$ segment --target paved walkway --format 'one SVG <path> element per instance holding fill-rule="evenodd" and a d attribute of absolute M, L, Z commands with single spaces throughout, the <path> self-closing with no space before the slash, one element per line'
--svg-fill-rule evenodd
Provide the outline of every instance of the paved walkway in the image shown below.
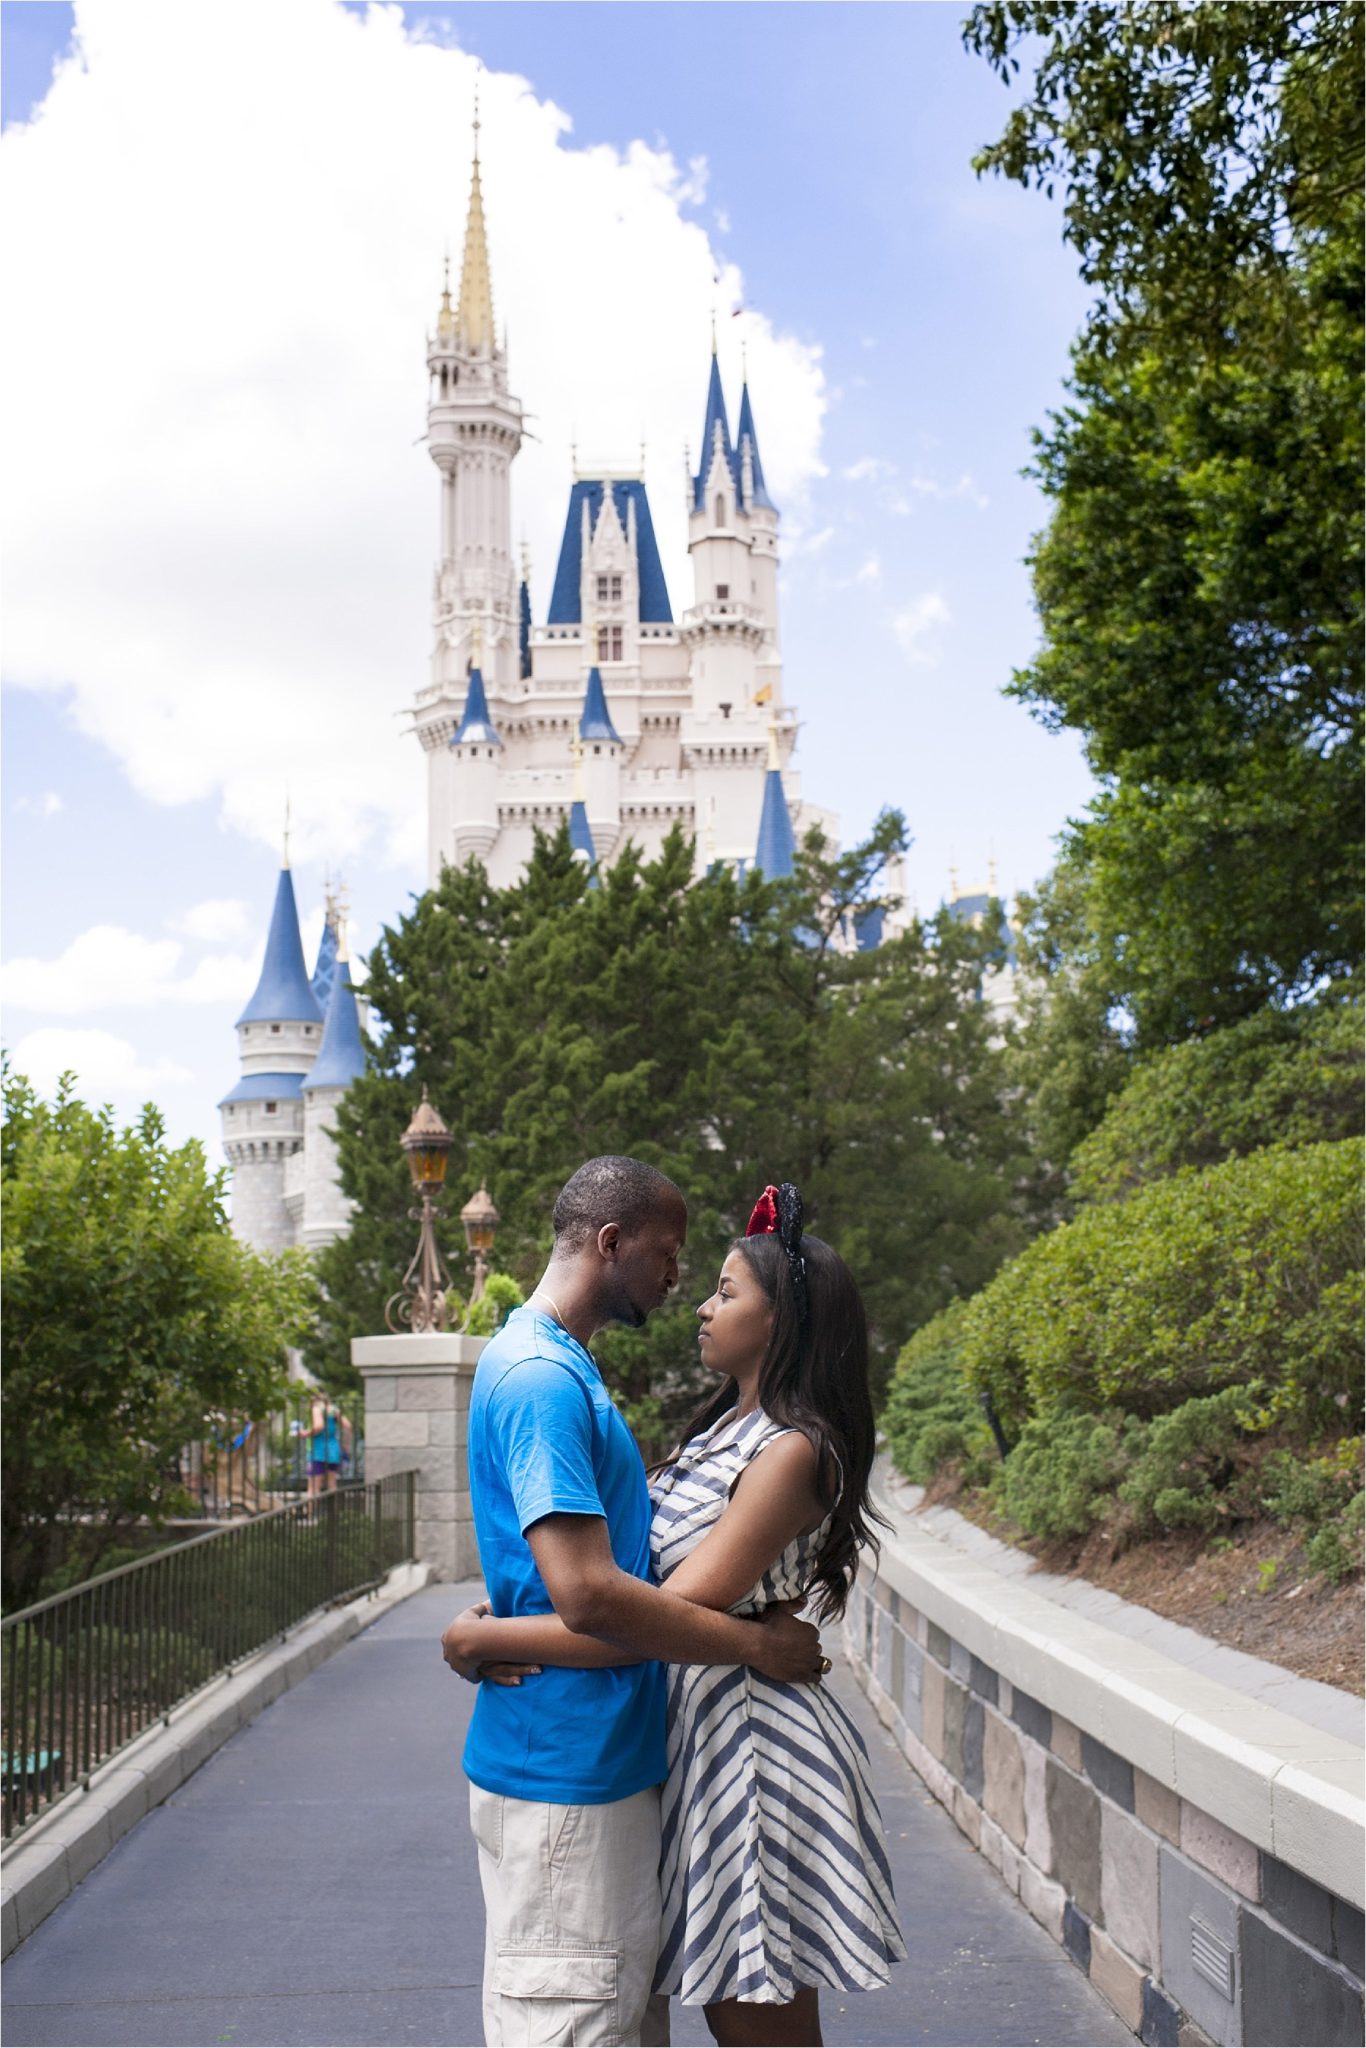
<path fill-rule="evenodd" d="M 457 1758 L 474 1694 L 441 1664 L 438 1633 L 469 1590 L 438 1586 L 413 1597 L 347 1646 L 230 1741 L 171 1800 L 148 1816 L 11 1958 L 6 1971 L 5 2042 L 140 2048 L 293 2048 L 293 2044 L 469 2048 L 480 2041 L 482 1910 Z M 970 1847 L 911 1772 L 840 1668 L 832 1678 L 859 1717 L 874 1763 L 910 1957 L 885 1993 L 823 1999 L 827 2042 L 876 2044 L 1104 2044 L 1132 2042 L 1127 2030 Z M 701 2013 L 674 2008 L 676 2043 L 709 2043 Z"/>

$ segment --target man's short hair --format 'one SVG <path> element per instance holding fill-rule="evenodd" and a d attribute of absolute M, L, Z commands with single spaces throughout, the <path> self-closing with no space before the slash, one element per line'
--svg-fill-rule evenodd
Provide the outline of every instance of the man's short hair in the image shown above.
<path fill-rule="evenodd" d="M 616 1222 L 627 1236 L 637 1234 L 652 1214 L 674 1201 L 686 1210 L 685 1200 L 677 1186 L 658 1169 L 629 1156 L 609 1155 L 593 1158 L 580 1167 L 563 1187 L 551 1211 L 557 1251 L 576 1251 L 608 1223 Z"/>

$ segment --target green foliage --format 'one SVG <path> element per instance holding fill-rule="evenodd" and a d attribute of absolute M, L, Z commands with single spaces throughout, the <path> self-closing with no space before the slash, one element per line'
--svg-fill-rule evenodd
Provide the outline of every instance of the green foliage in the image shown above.
<path fill-rule="evenodd" d="M 917 1331 L 900 1352 L 889 1387 L 887 1403 L 881 1421 L 897 1468 L 915 1483 L 926 1484 L 944 1467 L 954 1467 L 967 1479 L 984 1478 L 995 1458 L 994 1444 L 980 1407 L 963 1378 L 960 1357 L 965 1304 L 957 1300 Z"/>
<path fill-rule="evenodd" d="M 1097 1206 L 1036 1241 L 969 1303 L 963 1326 L 963 1365 L 971 1385 L 991 1396 L 1008 1432 L 1058 1406 L 1120 1406 L 1143 1417 L 1159 1414 L 1195 1397 L 1258 1380 L 1266 1385 L 1265 1417 L 1335 1418 L 1337 1400 L 1354 1399 L 1358 1378 L 1362 1251 L 1361 1200 L 1362 1142 L 1348 1139 L 1290 1151 L 1274 1148 L 1145 1186 L 1123 1203 Z"/>
<path fill-rule="evenodd" d="M 522 1304 L 525 1299 L 524 1291 L 513 1276 L 502 1272 L 491 1272 L 487 1275 L 483 1295 L 471 1308 L 458 1292 L 451 1290 L 446 1299 L 452 1327 L 474 1336 L 491 1336 L 499 1329 L 512 1309 Z"/>
<path fill-rule="evenodd" d="M 1141 1185 L 1188 1167 L 1204 1167 L 1272 1145 L 1294 1147 L 1357 1135 L 1363 1121 L 1363 1017 L 1359 999 L 1283 1012 L 1268 1010 L 1204 1037 L 1158 1052 L 1141 1063 L 1106 1112 L 1103 1122 L 1079 1147 L 1072 1158 L 1073 1193 L 1085 1201 L 1114 1201 Z"/>
<path fill-rule="evenodd" d="M 1120 1497 L 1133 1511 L 1143 1526 L 1213 1528 L 1221 1513 L 1221 1498 L 1234 1472 L 1238 1449 L 1254 1430 L 1255 1389 L 1235 1385 L 1212 1395 L 1192 1399 L 1148 1425 L 1136 1447 L 1131 1468 L 1118 1490 Z"/>
<path fill-rule="evenodd" d="M 1142 1438 L 1142 1425 L 1115 1410 L 1091 1415 L 1062 1409 L 1031 1419 L 992 1480 L 992 1496 L 1001 1509 L 1029 1535 L 1048 1540 L 1084 1534 L 1109 1506 L 1129 1463 L 1136 1438 Z"/>
<path fill-rule="evenodd" d="M 6 1224 L 3 1250 L 6 1426 L 2 1450 L 6 1603 L 25 1600 L 60 1559 L 65 1518 L 88 1512 L 100 1518 L 103 1542 L 116 1543 L 143 1516 L 156 1521 L 178 1505 L 175 1456 L 215 1412 L 264 1414 L 283 1388 L 286 1346 L 300 1340 L 316 1297 L 303 1255 L 263 1260 L 232 1237 L 223 1206 L 223 1174 L 209 1174 L 199 1144 L 167 1148 L 162 1119 L 150 1104 L 133 1127 L 118 1131 L 110 1110 L 93 1111 L 74 1097 L 74 1077 L 64 1076 L 52 1104 L 42 1103 L 26 1080 L 7 1072 L 0 1160 Z"/>
<path fill-rule="evenodd" d="M 1082 938 L 1069 983 L 1091 992 L 1097 1033 L 1120 1005 L 1144 1050 L 1295 1000 L 1361 968 L 1361 13 L 1343 5 L 1257 6 L 1230 0 L 1164 0 L 1118 10 L 1097 0 L 995 0 L 974 10 L 966 37 L 1009 80 L 1022 39 L 1045 39 L 1027 99 L 978 166 L 1064 193 L 1066 229 L 1098 294 L 1074 360 L 1073 401 L 1038 437 L 1037 473 L 1054 511 L 1032 559 L 1043 646 L 1011 688 L 1051 728 L 1077 730 L 1102 785 L 1098 798 L 1065 837 L 1062 867 Z"/>
<path fill-rule="evenodd" d="M 1339 1513 L 1310 1536 L 1306 1545 L 1306 1555 L 1311 1568 L 1331 1581 L 1341 1580 L 1362 1569 L 1364 1521 L 1366 1493 L 1359 1489 Z"/>
<path fill-rule="evenodd" d="M 1340 1438 L 1329 1454 L 1310 1458 L 1297 1451 L 1274 1450 L 1263 1463 L 1258 1475 L 1260 1502 L 1277 1520 L 1321 1523 L 1348 1506 L 1361 1485 L 1362 1440 L 1360 1436 Z"/>
<path fill-rule="evenodd" d="M 342 1184 L 359 1206 L 351 1234 L 318 1256 L 327 1303 L 307 1353 L 311 1368 L 335 1387 L 347 1381 L 349 1339 L 372 1329 L 413 1248 L 406 1174 L 397 1142 L 424 1082 L 454 1133 L 447 1178 L 452 1204 L 485 1177 L 500 1210 L 497 1258 L 523 1288 L 535 1283 L 550 1245 L 549 1216 L 556 1190 L 585 1157 L 627 1150 L 669 1172 L 689 1198 L 690 1230 L 678 1303 L 639 1332 L 609 1332 L 597 1346 L 609 1384 L 648 1447 L 658 1447 L 702 1392 L 691 1305 L 710 1291 L 725 1247 L 765 1181 L 789 1177 L 804 1188 L 810 1223 L 848 1258 L 868 1301 L 876 1359 L 888 1362 L 903 1333 L 982 1280 L 1026 1241 L 1034 1222 L 1028 1159 L 989 1011 L 976 998 L 993 939 L 941 916 L 866 954 L 848 951 L 840 934 L 860 908 L 879 903 L 883 864 L 905 842 L 901 820 L 889 814 L 861 848 L 833 857 L 813 834 L 794 878 L 779 883 L 720 870 L 695 880 L 691 845 L 676 833 L 652 862 L 628 849 L 592 888 L 564 833 L 539 841 L 521 881 L 495 890 L 476 864 L 451 870 L 383 937 L 369 960 L 367 992 L 377 1033 L 371 1070 L 354 1085 L 337 1115 Z M 448 1220 L 443 1243 L 453 1272 L 465 1265 Z"/>

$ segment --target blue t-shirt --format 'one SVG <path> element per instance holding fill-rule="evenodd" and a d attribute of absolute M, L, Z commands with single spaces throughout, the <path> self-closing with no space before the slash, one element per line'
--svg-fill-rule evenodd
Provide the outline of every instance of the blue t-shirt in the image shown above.
<path fill-rule="evenodd" d="M 468 1424 L 469 1476 L 481 1567 L 493 1612 L 501 1618 L 554 1611 L 524 1532 L 553 1512 L 603 1516 L 614 1560 L 624 1572 L 649 1581 L 651 1506 L 642 1459 L 588 1352 L 553 1319 L 529 1305 L 515 1311 L 483 1351 L 474 1378 Z M 516 1687 L 480 1686 L 463 1758 L 466 1776 L 488 1792 L 554 1804 L 599 1804 L 625 1798 L 665 1779 L 665 1669 L 654 1660 L 608 1669 L 545 1668 Z"/>

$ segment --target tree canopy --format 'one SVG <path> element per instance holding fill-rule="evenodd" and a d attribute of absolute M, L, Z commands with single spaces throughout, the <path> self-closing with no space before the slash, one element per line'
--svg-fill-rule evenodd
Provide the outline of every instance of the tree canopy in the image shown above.
<path fill-rule="evenodd" d="M 0 1167 L 5 1212 L 3 1318 L 5 1345 L 3 1472 L 4 1585 L 6 1602 L 27 1599 L 61 1559 L 72 1516 L 93 1515 L 98 1549 L 144 1516 L 157 1519 L 180 1503 L 177 1457 L 185 1443 L 199 1438 L 212 1414 L 263 1414 L 283 1384 L 286 1346 L 299 1341 L 313 1304 L 313 1285 L 302 1254 L 263 1260 L 233 1238 L 224 1209 L 224 1172 L 209 1173 L 199 1143 L 167 1147 L 161 1115 L 149 1104 L 135 1125 L 119 1131 L 109 1108 L 95 1111 L 74 1096 L 74 1076 L 64 1076 L 51 1103 L 42 1102 L 25 1078 L 6 1072 Z"/>

